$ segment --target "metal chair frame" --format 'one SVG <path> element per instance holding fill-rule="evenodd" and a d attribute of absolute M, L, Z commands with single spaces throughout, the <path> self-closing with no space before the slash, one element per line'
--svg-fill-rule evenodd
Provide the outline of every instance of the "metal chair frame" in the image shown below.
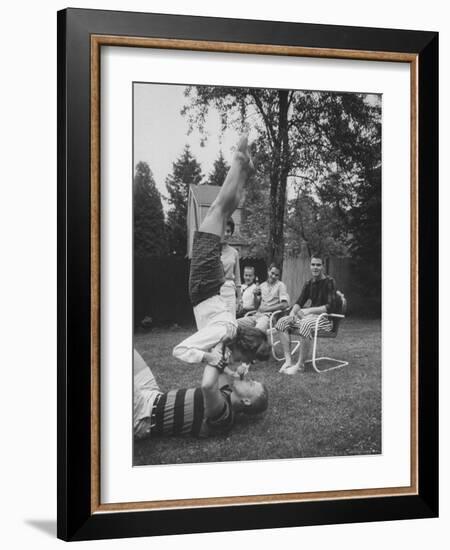
<path fill-rule="evenodd" d="M 275 341 L 274 337 L 278 332 L 274 325 L 275 325 L 274 320 L 275 314 L 283 313 L 283 310 L 277 310 L 271 314 L 269 320 L 269 326 L 268 333 L 270 337 L 272 354 L 275 360 L 279 361 L 283 361 L 285 358 L 283 352 L 280 357 L 276 354 L 277 345 L 280 345 L 280 340 Z M 299 348 L 300 344 L 300 340 L 291 340 L 291 346 L 293 345 L 291 351 L 291 355 L 295 354 Z"/>
<path fill-rule="evenodd" d="M 336 338 L 338 333 L 340 321 L 345 318 L 347 303 L 344 294 L 338 290 L 336 293 L 340 299 L 341 303 L 341 310 L 343 312 L 339 314 L 335 313 L 331 314 L 325 313 L 320 314 L 317 318 L 314 332 L 313 347 L 312 359 L 304 362 L 307 363 L 311 363 L 314 370 L 318 373 L 322 373 L 341 368 L 349 364 L 349 362 L 324 356 L 317 357 L 317 344 L 318 338 Z M 330 318 L 334 319 L 334 326 L 332 332 L 326 332 L 318 330 L 319 322 L 324 317 Z M 337 363 L 329 368 L 319 369 L 317 363 L 323 360 L 325 360 Z"/>
<path fill-rule="evenodd" d="M 348 366 L 349 362 L 324 356 L 317 357 L 317 347 L 319 338 L 336 338 L 338 333 L 339 325 L 340 321 L 345 318 L 347 303 L 345 297 L 339 290 L 335 293 L 340 297 L 341 303 L 341 311 L 344 312 L 340 314 L 332 313 L 334 314 L 323 313 L 318 315 L 314 331 L 313 348 L 312 359 L 304 362 L 311 363 L 314 370 L 318 373 L 322 373 Z M 271 349 L 272 355 L 276 361 L 280 361 L 284 360 L 284 354 L 277 355 L 277 348 L 280 344 L 280 340 L 275 341 L 274 335 L 278 332 L 275 327 L 276 321 L 278 320 L 276 316 L 286 310 L 277 310 L 269 314 L 269 325 L 268 334 L 270 338 Z M 323 317 L 331 318 L 335 320 L 335 328 L 330 332 L 321 332 L 318 328 L 320 321 Z M 302 340 L 291 340 L 291 355 L 294 355 L 298 350 Z M 330 367 L 322 369 L 318 368 L 318 362 L 325 360 L 337 363 Z M 246 313 L 244 317 L 251 316 L 255 314 L 258 310 L 254 310 Z"/>
<path fill-rule="evenodd" d="M 329 317 L 337 319 L 344 319 L 346 315 L 338 314 L 332 314 L 322 313 L 317 317 L 316 324 L 314 333 L 313 346 L 313 350 L 312 359 L 304 362 L 307 363 L 311 363 L 314 370 L 318 373 L 322 373 L 337 369 L 348 365 L 350 363 L 346 361 L 324 356 L 317 357 L 317 344 L 318 338 L 336 338 L 338 331 L 329 333 L 325 332 L 320 333 L 318 326 L 321 318 L 325 317 Z M 317 363 L 322 360 L 329 360 L 337 364 L 327 368 L 321 369 L 318 368 Z"/>
<path fill-rule="evenodd" d="M 285 360 L 283 352 L 279 357 L 277 353 L 277 348 L 280 344 L 280 340 L 275 340 L 275 336 L 278 332 L 275 327 L 277 319 L 277 315 L 287 310 L 276 310 L 270 313 L 269 318 L 269 328 L 267 332 L 270 339 L 271 351 L 273 358 L 277 361 L 281 361 Z M 291 351 L 291 355 L 295 354 L 298 349 L 300 345 L 300 340 L 294 340 L 290 343 L 295 345 Z M 257 309 L 246 313 L 243 317 L 252 316 L 257 313 Z"/>

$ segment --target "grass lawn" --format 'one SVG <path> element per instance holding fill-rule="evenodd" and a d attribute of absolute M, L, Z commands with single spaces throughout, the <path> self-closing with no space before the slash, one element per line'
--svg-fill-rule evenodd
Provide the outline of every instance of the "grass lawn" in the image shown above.
<path fill-rule="evenodd" d="M 253 417 L 241 415 L 231 433 L 226 437 L 203 439 L 172 437 L 134 442 L 134 465 L 190 463 L 312 457 L 376 454 L 381 452 L 381 324 L 379 320 L 347 319 L 342 323 L 337 340 L 319 340 L 319 354 L 349 360 L 349 366 L 319 375 L 312 370 L 293 376 L 279 375 L 278 370 L 281 364 L 272 359 L 251 368 L 253 377 L 265 383 L 269 390 L 269 407 L 265 414 Z M 183 364 L 172 358 L 172 347 L 192 332 L 178 328 L 153 331 L 135 336 L 135 346 L 149 365 L 162 391 L 199 386 L 203 367 Z"/>

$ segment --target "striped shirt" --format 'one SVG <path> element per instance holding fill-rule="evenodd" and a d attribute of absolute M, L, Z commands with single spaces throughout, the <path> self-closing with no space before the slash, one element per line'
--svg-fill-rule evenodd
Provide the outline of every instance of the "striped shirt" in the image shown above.
<path fill-rule="evenodd" d="M 210 419 L 205 418 L 205 413 L 203 395 L 201 388 L 182 389 L 174 390 L 162 394 L 158 400 L 154 416 L 154 425 L 151 430 L 151 437 L 166 436 L 186 436 L 205 437 L 226 432 L 233 426 L 234 418 L 230 395 L 233 390 L 227 385 L 220 389 L 224 399 L 224 406 L 221 412 L 217 417 Z"/>

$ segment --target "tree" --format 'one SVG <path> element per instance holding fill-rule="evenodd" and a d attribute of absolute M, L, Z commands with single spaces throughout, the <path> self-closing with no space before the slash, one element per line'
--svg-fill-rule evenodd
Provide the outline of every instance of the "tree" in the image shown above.
<path fill-rule="evenodd" d="M 166 184 L 168 192 L 168 201 L 170 205 L 167 218 L 167 226 L 169 241 L 169 247 L 170 253 L 185 256 L 187 247 L 187 209 L 189 189 L 189 185 L 194 184 L 200 184 L 203 178 L 200 165 L 192 154 L 188 145 L 186 145 L 180 157 L 173 165 L 172 173 L 166 179 Z"/>
<path fill-rule="evenodd" d="M 263 181 L 267 181 L 269 189 L 268 206 L 267 261 L 282 264 L 284 252 L 284 230 L 286 206 L 286 194 L 288 178 L 300 182 L 309 194 L 319 196 L 320 201 L 334 201 L 335 212 L 344 211 L 350 207 L 355 194 L 351 187 L 358 178 L 362 165 L 379 137 L 379 106 L 368 103 L 363 94 L 353 94 L 243 88 L 230 88 L 190 86 L 186 88 L 185 95 L 189 99 L 182 112 L 188 116 L 190 130 L 195 124 L 204 135 L 206 119 L 211 106 L 219 111 L 223 131 L 230 125 L 243 130 L 250 120 L 257 135 L 255 145 L 263 164 Z M 327 183 L 329 174 L 333 171 L 339 175 L 337 187 L 332 187 Z"/>
<path fill-rule="evenodd" d="M 191 129 L 194 124 L 204 133 L 206 117 L 210 106 L 214 106 L 219 111 L 223 130 L 230 123 L 236 127 L 243 128 L 250 110 L 259 117 L 255 122 L 255 127 L 270 149 L 270 161 L 268 166 L 270 186 L 270 201 L 268 259 L 281 263 L 283 254 L 283 231 L 285 200 L 286 183 L 288 172 L 287 160 L 289 155 L 287 119 L 289 104 L 289 92 L 285 90 L 271 90 L 244 88 L 228 88 L 201 86 L 191 86 L 186 89 L 185 95 L 191 99 L 181 113 L 188 115 Z"/>
<path fill-rule="evenodd" d="M 222 186 L 229 169 L 229 166 L 225 160 L 222 152 L 220 149 L 219 155 L 215 162 L 214 161 L 213 170 L 209 175 L 206 183 L 210 185 Z"/>
<path fill-rule="evenodd" d="M 267 259 L 269 256 L 269 227 L 268 222 L 270 215 L 270 184 L 269 179 L 264 169 L 265 163 L 265 159 L 261 149 L 259 151 L 254 144 L 252 144 L 251 151 L 255 166 L 256 171 L 252 176 L 246 187 L 242 208 L 240 231 L 248 246 L 248 253 L 250 257 Z"/>
<path fill-rule="evenodd" d="M 157 189 L 151 170 L 147 163 L 143 162 L 139 162 L 136 167 L 133 186 L 134 228 L 134 254 L 139 257 L 162 256 L 167 254 L 167 242 L 164 215 L 161 199 L 161 195 Z"/>
<path fill-rule="evenodd" d="M 366 313 L 378 316 L 381 312 L 381 273 L 382 243 L 381 220 L 381 164 L 375 168 L 367 172 L 366 177 L 360 191 L 360 202 L 353 210 L 350 225 L 353 230 L 353 237 L 350 250 L 355 261 L 356 286 L 359 287 L 359 292 L 365 296 Z"/>
<path fill-rule="evenodd" d="M 307 193 L 299 191 L 297 197 L 288 201 L 286 229 L 286 244 L 285 249 L 288 254 L 298 256 L 305 245 L 310 257 L 314 252 L 330 256 L 342 256 L 347 254 L 348 227 L 334 206 L 322 203 Z"/>

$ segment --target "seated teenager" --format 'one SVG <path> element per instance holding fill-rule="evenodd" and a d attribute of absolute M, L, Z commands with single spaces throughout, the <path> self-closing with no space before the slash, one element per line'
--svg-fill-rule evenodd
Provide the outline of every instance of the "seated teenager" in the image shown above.
<path fill-rule="evenodd" d="M 222 373 L 225 364 L 218 353 L 211 359 L 215 366 L 206 365 L 201 386 L 187 389 L 176 389 L 166 392 L 161 391 L 150 369 L 136 349 L 134 355 L 133 420 L 133 432 L 136 439 L 152 438 L 162 436 L 183 436 L 206 437 L 228 433 L 239 418 L 239 413 L 254 415 L 261 413 L 267 409 L 268 401 L 268 393 L 266 387 L 257 381 L 232 378 Z"/>
<path fill-rule="evenodd" d="M 260 285 L 255 285 L 254 294 L 255 298 L 256 312 L 252 315 L 238 319 L 238 326 L 243 328 L 254 327 L 261 331 L 265 334 L 269 327 L 270 314 L 275 311 L 280 310 L 286 310 L 289 306 L 289 296 L 287 292 L 286 286 L 280 279 L 280 270 L 277 265 L 271 264 L 268 270 L 268 275 L 267 280 Z"/>
<path fill-rule="evenodd" d="M 304 362 L 309 353 L 311 340 L 313 339 L 318 316 L 323 313 L 333 313 L 335 305 L 336 287 L 334 279 L 324 274 L 323 258 L 316 254 L 311 257 L 310 266 L 312 278 L 306 282 L 298 299 L 291 311 L 290 315 L 279 320 L 276 327 L 280 334 L 280 340 L 284 350 L 285 362 L 279 371 L 287 374 L 295 374 L 304 368 Z M 300 335 L 300 350 L 297 362 L 293 365 L 290 348 L 290 334 Z M 319 321 L 318 330 L 328 332 L 332 330 L 332 323 L 328 317 L 322 316 Z M 307 302 L 311 303 L 310 307 L 304 307 Z"/>
<path fill-rule="evenodd" d="M 244 283 L 241 287 L 241 298 L 240 302 L 239 307 L 238 317 L 242 317 L 247 313 L 256 309 L 255 293 L 256 287 L 256 283 L 255 270 L 254 266 L 245 266 L 243 275 Z"/>
<path fill-rule="evenodd" d="M 241 283 L 239 257 L 238 250 L 228 244 L 234 233 L 235 224 L 232 218 L 229 218 L 226 223 L 222 244 L 221 259 L 224 270 L 225 281 L 220 290 L 220 296 L 224 299 L 233 315 L 236 316 L 237 305 L 240 301 L 241 297 Z"/>

